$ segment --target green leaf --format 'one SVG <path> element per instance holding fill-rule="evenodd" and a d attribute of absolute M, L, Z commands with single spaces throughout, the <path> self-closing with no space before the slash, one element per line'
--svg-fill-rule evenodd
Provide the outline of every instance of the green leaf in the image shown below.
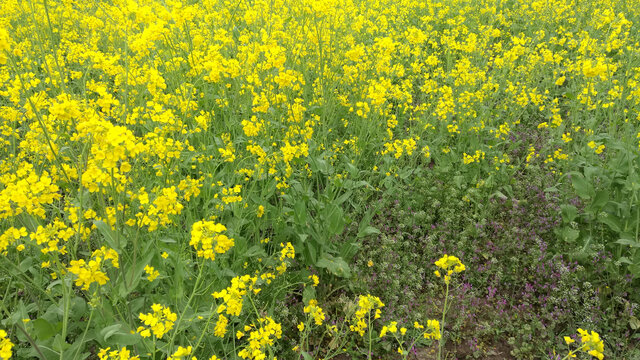
<path fill-rule="evenodd" d="M 572 205 L 560 205 L 562 216 L 564 223 L 568 223 L 567 224 L 571 222 L 577 217 L 578 211 L 576 207 Z"/>
<path fill-rule="evenodd" d="M 629 264 L 629 265 L 633 264 L 629 258 L 625 257 L 620 257 L 616 262 L 620 264 Z"/>
<path fill-rule="evenodd" d="M 144 271 L 144 267 L 149 264 L 154 255 L 154 252 L 148 252 L 144 259 L 139 259 L 137 263 L 135 268 L 131 267 L 129 269 L 126 273 L 124 281 L 120 281 L 119 294 L 123 299 L 135 289 L 142 278 L 142 274 Z"/>
<path fill-rule="evenodd" d="M 102 235 L 109 246 L 119 252 L 123 249 L 126 244 L 126 239 L 122 238 L 119 240 L 123 242 L 121 243 L 115 239 L 117 238 L 115 231 L 107 224 L 103 221 L 99 220 L 95 220 L 93 223 Z"/>
<path fill-rule="evenodd" d="M 615 242 L 615 243 L 623 245 L 627 245 L 631 247 L 637 248 L 640 247 L 640 243 L 630 239 L 620 239 Z"/>
<path fill-rule="evenodd" d="M 314 360 L 312 356 L 311 355 L 304 351 L 301 352 L 302 355 L 304 360 Z"/>
<path fill-rule="evenodd" d="M 242 256 L 246 258 L 259 257 L 267 257 L 266 253 L 262 247 L 262 246 L 258 245 L 254 245 L 248 249 L 244 252 L 243 252 Z"/>
<path fill-rule="evenodd" d="M 619 232 L 622 230 L 622 226 L 620 220 L 614 215 L 610 213 L 605 213 L 600 216 L 598 216 L 597 220 L 602 223 L 608 226 L 614 231 Z"/>
<path fill-rule="evenodd" d="M 116 324 L 105 327 L 101 330 L 99 334 L 100 334 L 101 340 L 106 343 L 107 340 L 113 335 L 117 333 L 118 333 L 122 326 L 122 324 Z"/>
<path fill-rule="evenodd" d="M 112 336 L 112 343 L 116 344 L 121 345 L 129 346 L 138 344 L 142 339 L 140 335 L 136 333 L 135 334 L 127 333 L 117 333 Z"/>
<path fill-rule="evenodd" d="M 32 267 L 33 263 L 33 257 L 27 257 L 19 264 L 19 268 L 22 272 L 27 273 L 30 268 Z"/>
<path fill-rule="evenodd" d="M 57 332 L 54 326 L 44 319 L 39 318 L 31 322 L 34 330 L 35 337 L 39 340 L 43 341 L 48 339 L 54 336 Z"/>
<path fill-rule="evenodd" d="M 60 352 L 68 349 L 71 345 L 68 343 L 62 338 L 61 334 L 57 334 L 54 339 L 53 344 L 53 349 L 58 352 Z"/>
<path fill-rule="evenodd" d="M 327 224 L 327 229 L 331 234 L 336 235 L 341 234 L 343 230 L 345 225 L 344 216 L 342 209 L 338 206 L 334 204 L 329 204 L 325 209 L 325 220 Z"/>
<path fill-rule="evenodd" d="M 338 257 L 334 257 L 328 254 L 323 254 L 319 261 L 316 264 L 316 266 L 327 269 L 331 273 L 335 275 L 340 277 L 349 278 L 351 274 L 349 266 L 342 258 Z"/>
<path fill-rule="evenodd" d="M 310 265 L 316 264 L 317 260 L 317 252 L 315 247 L 313 243 L 311 242 L 306 242 L 304 246 L 303 247 L 303 254 L 305 258 L 307 264 Z"/>
<path fill-rule="evenodd" d="M 574 242 L 579 236 L 579 230 L 574 229 L 570 227 L 564 227 L 561 231 L 560 235 L 561 239 L 565 241 L 566 242 Z"/>
<path fill-rule="evenodd" d="M 316 298 L 316 291 L 315 287 L 311 286 L 306 286 L 303 291 L 303 298 L 302 296 L 303 303 L 308 304 L 309 301 Z"/>
<path fill-rule="evenodd" d="M 377 234 L 381 234 L 380 230 L 372 226 L 368 226 L 358 232 L 357 237 L 360 238 L 371 235 Z"/>
<path fill-rule="evenodd" d="M 294 217 L 297 224 L 300 225 L 305 226 L 307 222 L 307 208 L 305 200 L 299 199 L 296 203 L 294 207 Z"/>
<path fill-rule="evenodd" d="M 601 190 L 596 193 L 596 194 L 591 205 L 591 208 L 595 210 L 594 212 L 602 208 L 608 202 L 609 198 L 609 192 L 606 190 Z"/>
<path fill-rule="evenodd" d="M 76 296 L 75 297 L 71 299 L 71 309 L 70 318 L 74 320 L 79 320 L 83 317 L 86 316 L 86 312 L 87 306 L 86 301 L 82 297 Z"/>
<path fill-rule="evenodd" d="M 501 199 L 502 200 L 506 200 L 508 199 L 507 196 L 500 191 L 499 190 L 495 192 L 489 197 L 492 198 L 497 197 Z"/>
<path fill-rule="evenodd" d="M 355 255 L 361 247 L 361 244 L 358 242 L 345 242 L 342 246 L 340 250 L 340 256 L 347 261 L 351 260 Z"/>
<path fill-rule="evenodd" d="M 593 195 L 594 191 L 590 183 L 586 180 L 582 174 L 573 172 L 575 173 L 571 173 L 571 177 L 572 185 L 575 190 L 577 195 L 584 199 L 590 199 Z"/>
<path fill-rule="evenodd" d="M 335 200 L 334 203 L 339 205 L 343 203 L 351 197 L 352 193 L 352 191 L 348 191 L 342 195 Z"/>

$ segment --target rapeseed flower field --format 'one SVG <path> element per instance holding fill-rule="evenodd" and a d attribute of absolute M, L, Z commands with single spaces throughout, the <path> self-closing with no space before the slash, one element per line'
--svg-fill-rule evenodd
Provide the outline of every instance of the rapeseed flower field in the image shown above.
<path fill-rule="evenodd" d="M 640 0 L 494 0 L 105 0 L 2 0 L 0 14 L 0 360 L 11 359 L 426 359 L 451 357 L 499 359 L 638 358 L 640 242 Z"/>

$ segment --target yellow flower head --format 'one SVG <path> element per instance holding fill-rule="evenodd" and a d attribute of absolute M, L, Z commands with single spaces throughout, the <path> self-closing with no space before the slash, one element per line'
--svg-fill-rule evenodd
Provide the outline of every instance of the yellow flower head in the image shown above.
<path fill-rule="evenodd" d="M 174 323 L 177 319 L 177 315 L 171 311 L 169 307 L 165 307 L 159 304 L 153 304 L 152 307 L 153 313 L 146 313 L 148 314 L 139 313 L 139 319 L 143 322 L 144 326 L 138 327 L 137 332 L 141 334 L 142 337 L 148 337 L 152 334 L 160 339 L 173 328 Z"/>
<path fill-rule="evenodd" d="M 12 349 L 14 345 L 8 337 L 8 335 L 5 330 L 0 329 L 0 360 L 6 360 L 11 358 L 12 356 Z"/>
<path fill-rule="evenodd" d="M 459 273 L 465 270 L 466 268 L 457 257 L 445 254 L 444 256 L 435 262 L 435 265 L 447 272 L 444 277 L 445 283 L 449 284 L 450 276 L 454 273 Z M 440 277 L 440 271 L 434 271 L 436 276 Z"/>

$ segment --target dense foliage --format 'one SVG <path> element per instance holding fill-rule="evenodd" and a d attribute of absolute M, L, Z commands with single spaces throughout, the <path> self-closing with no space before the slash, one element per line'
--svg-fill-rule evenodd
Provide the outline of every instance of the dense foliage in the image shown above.
<path fill-rule="evenodd" d="M 234 359 L 425 358 L 560 359 L 573 356 L 637 358 L 640 256 L 640 0 L 569 1 L 469 0 L 108 0 L 2 0 L 0 14 L 0 359 Z"/>

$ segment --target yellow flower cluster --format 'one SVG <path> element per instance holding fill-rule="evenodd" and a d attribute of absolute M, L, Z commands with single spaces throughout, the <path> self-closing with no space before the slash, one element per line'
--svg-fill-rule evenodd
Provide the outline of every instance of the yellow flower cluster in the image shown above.
<path fill-rule="evenodd" d="M 180 203 L 178 194 L 175 185 L 167 188 L 162 188 L 153 203 L 149 203 L 148 195 L 144 192 L 140 193 L 145 196 L 139 196 L 140 203 L 142 208 L 146 208 L 146 213 L 140 212 L 136 214 L 139 226 L 147 226 L 149 232 L 156 231 L 159 227 L 163 227 L 173 223 L 169 215 L 177 215 L 181 213 L 184 206 Z M 133 221 L 134 225 L 137 222 Z"/>
<path fill-rule="evenodd" d="M 241 350 L 237 355 L 244 359 L 261 360 L 267 359 L 266 358 L 265 350 L 267 346 L 273 346 L 275 339 L 280 339 L 282 335 L 281 325 L 273 320 L 271 317 L 266 317 L 258 319 L 260 327 L 256 328 L 252 323 L 252 326 L 256 329 L 251 332 L 248 339 L 249 343 L 245 348 Z"/>
<path fill-rule="evenodd" d="M 308 305 L 304 307 L 303 311 L 305 312 L 303 313 L 309 314 L 313 318 L 316 325 L 322 325 L 322 324 L 325 319 L 325 315 L 322 308 L 318 305 L 317 300 L 313 299 L 311 299 L 308 304 Z"/>
<path fill-rule="evenodd" d="M 449 285 L 450 278 L 453 273 L 459 273 L 465 270 L 466 268 L 457 257 L 453 256 L 448 256 L 446 253 L 444 256 L 435 262 L 435 265 L 445 271 L 446 271 L 444 278 L 445 283 Z M 440 273 L 437 269 L 434 273 L 437 277 L 441 277 Z"/>
<path fill-rule="evenodd" d="M 95 282 L 103 286 L 109 279 L 103 269 L 103 265 L 106 260 L 110 260 L 111 265 L 117 269 L 119 266 L 119 257 L 116 251 L 103 246 L 99 249 L 94 251 L 91 258 L 87 264 L 84 259 L 76 260 L 72 260 L 67 270 L 78 277 L 75 281 L 75 286 L 81 286 L 83 290 L 89 290 L 90 285 Z"/>
<path fill-rule="evenodd" d="M 12 349 L 14 345 L 8 337 L 8 335 L 5 330 L 0 329 L 0 360 L 7 360 L 11 358 L 12 356 Z"/>
<path fill-rule="evenodd" d="M 148 314 L 139 313 L 139 319 L 143 322 L 144 326 L 137 327 L 137 332 L 143 337 L 150 337 L 152 334 L 159 339 L 160 339 L 174 327 L 174 323 L 177 319 L 177 315 L 170 310 L 170 308 L 159 304 L 153 304 L 151 307 L 154 313 L 146 313 Z"/>
<path fill-rule="evenodd" d="M 224 225 L 210 221 L 203 221 L 205 220 L 196 222 L 192 225 L 190 245 L 195 248 L 199 257 L 203 257 L 211 260 L 215 260 L 215 254 L 225 254 L 230 248 L 234 246 L 234 240 L 221 233 L 227 229 Z"/>
<path fill-rule="evenodd" d="M 229 204 L 242 201 L 242 196 L 238 195 L 241 191 L 242 189 L 242 185 L 235 185 L 235 186 L 227 188 L 226 187 L 222 189 L 222 200 L 225 204 Z"/>
<path fill-rule="evenodd" d="M 417 148 L 417 144 L 416 140 L 421 140 L 418 136 L 415 140 L 414 138 L 402 139 L 403 140 L 398 139 L 392 142 L 388 142 L 384 144 L 384 150 L 380 151 L 382 155 L 389 153 L 393 154 L 396 159 L 402 158 L 403 153 L 410 157 Z"/>
<path fill-rule="evenodd" d="M 295 250 L 293 246 L 290 242 L 287 242 L 287 244 L 281 243 L 280 245 L 282 248 L 280 252 L 280 258 L 279 256 L 280 263 L 276 268 L 276 269 L 280 275 L 284 273 L 286 270 L 288 266 L 287 262 L 285 261 L 287 258 L 294 259 L 295 257 Z"/>
<path fill-rule="evenodd" d="M 159 272 L 153 267 L 148 265 L 146 265 L 144 269 L 144 270 L 148 276 L 147 275 L 147 280 L 151 282 L 152 282 L 159 276 Z"/>
<path fill-rule="evenodd" d="M 364 333 L 368 326 L 367 320 L 370 320 L 370 311 L 375 310 L 373 318 L 376 319 L 380 318 L 381 314 L 381 308 L 385 306 L 382 302 L 378 297 L 368 294 L 366 295 L 360 295 L 358 303 L 358 307 L 351 322 L 350 329 L 351 331 L 356 332 L 361 336 L 364 336 Z"/>
<path fill-rule="evenodd" d="M 222 314 L 220 314 L 215 326 L 214 331 L 214 336 L 222 338 L 224 337 L 227 331 L 228 319 Z"/>
<path fill-rule="evenodd" d="M 587 145 L 589 146 L 589 148 L 593 149 L 596 154 L 600 154 L 604 151 L 605 147 L 605 145 L 603 144 L 599 144 L 594 141 L 590 141 Z"/>
<path fill-rule="evenodd" d="M 0 28 L 0 65 L 6 64 L 7 62 L 7 54 L 6 54 L 10 49 L 11 48 L 10 43 L 10 38 L 8 33 L 4 28 Z"/>
<path fill-rule="evenodd" d="M 589 354 L 601 360 L 604 358 L 603 352 L 604 350 L 604 344 L 599 335 L 599 334 L 593 331 L 592 330 L 590 334 L 588 331 L 582 329 L 578 329 L 578 333 L 580 334 L 581 338 L 582 347 L 581 348 Z"/>
<path fill-rule="evenodd" d="M 54 200 L 60 199 L 59 187 L 54 182 L 52 178 L 46 170 L 39 174 L 34 170 L 34 166 L 26 162 L 20 163 L 20 169 L 14 174 L 7 174 L 0 177 L 0 184 L 4 185 L 0 193 L 0 219 L 4 219 L 25 213 L 44 219 L 46 214 L 44 204 L 52 204 Z"/>
<path fill-rule="evenodd" d="M 387 332 L 391 333 L 395 333 L 398 331 L 397 327 L 397 323 L 396 321 L 392 321 L 387 325 L 383 326 L 380 332 L 379 338 L 386 336 Z"/>
<path fill-rule="evenodd" d="M 431 320 L 427 320 L 427 324 L 426 328 L 418 322 L 414 322 L 414 328 L 419 329 L 425 329 L 422 336 L 426 339 L 440 340 L 441 336 L 440 326 L 440 322 L 438 320 L 434 320 L 430 319 Z"/>
<path fill-rule="evenodd" d="M 61 254 L 67 254 L 66 245 L 62 245 L 75 234 L 74 228 L 70 227 L 58 218 L 56 218 L 45 226 L 38 226 L 35 232 L 30 233 L 28 237 L 32 240 L 35 240 L 36 244 L 42 246 L 40 250 L 44 255 L 51 252 L 58 252 Z"/>
<path fill-rule="evenodd" d="M 178 360 L 182 359 L 187 356 L 189 356 L 192 352 L 192 346 L 185 347 L 179 346 L 177 350 L 170 356 L 166 359 L 169 360 Z"/>
<path fill-rule="evenodd" d="M 217 299 L 223 299 L 223 303 L 216 308 L 218 313 L 226 312 L 227 315 L 239 316 L 242 310 L 243 304 L 243 298 L 249 290 L 253 290 L 253 286 L 257 280 L 257 277 L 252 277 L 248 275 L 234 277 L 231 281 L 231 286 L 218 292 L 214 292 L 212 296 Z"/>
<path fill-rule="evenodd" d="M 140 360 L 139 356 L 131 356 L 129 350 L 125 347 L 121 348 L 120 350 L 116 350 L 110 351 L 111 347 L 106 347 L 108 348 L 102 349 L 98 352 L 98 356 L 100 360 Z"/>
<path fill-rule="evenodd" d="M 479 162 L 485 158 L 485 154 L 484 152 L 480 150 L 476 150 L 475 154 L 474 155 L 470 155 L 466 153 L 463 153 L 463 163 L 465 164 L 469 164 L 475 162 Z"/>
<path fill-rule="evenodd" d="M 6 251 L 6 249 L 16 241 L 23 237 L 26 237 L 28 233 L 25 227 L 17 228 L 13 227 L 9 227 L 8 229 L 3 232 L 0 236 L 0 254 L 4 254 Z"/>

